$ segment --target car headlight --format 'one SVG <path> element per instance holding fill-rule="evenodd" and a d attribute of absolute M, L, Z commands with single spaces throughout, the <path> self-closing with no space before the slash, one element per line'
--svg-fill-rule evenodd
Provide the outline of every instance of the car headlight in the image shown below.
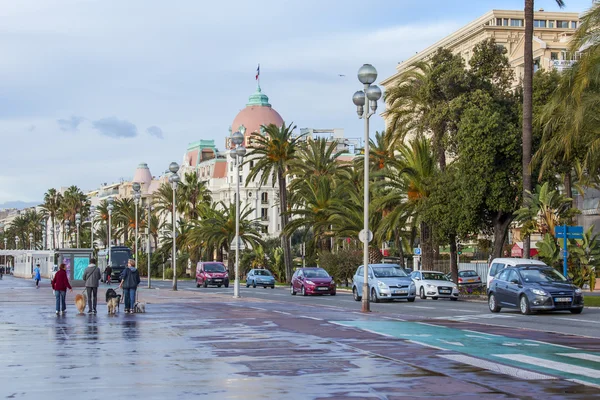
<path fill-rule="evenodd" d="M 414 282 L 410 282 L 410 287 L 412 288 L 416 287 L 415 286 Z"/>
<path fill-rule="evenodd" d="M 578 287 L 575 291 L 575 294 L 579 294 L 578 295 L 582 294 L 582 290 L 579 288 Z"/>
<path fill-rule="evenodd" d="M 309 285 L 315 285 L 314 282 L 310 281 L 311 280 L 306 280 L 305 283 Z"/>
<path fill-rule="evenodd" d="M 436 286 L 431 284 L 427 284 L 426 286 L 431 289 L 435 289 L 436 287 Z"/>
<path fill-rule="evenodd" d="M 330 284 L 333 285 L 335 285 L 335 281 L 333 279 Z"/>
<path fill-rule="evenodd" d="M 549 294 L 545 291 L 540 289 L 531 289 L 532 293 L 537 294 L 535 295 L 546 296 Z"/>
<path fill-rule="evenodd" d="M 381 281 L 378 281 L 377 284 L 378 287 L 383 289 L 384 288 L 388 287 L 387 286 L 386 284 Z"/>

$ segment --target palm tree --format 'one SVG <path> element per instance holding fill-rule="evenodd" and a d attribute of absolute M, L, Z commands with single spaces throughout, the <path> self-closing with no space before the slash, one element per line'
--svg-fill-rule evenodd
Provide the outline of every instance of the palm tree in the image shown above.
<path fill-rule="evenodd" d="M 53 249 L 57 248 L 56 242 L 55 231 L 56 216 L 60 208 L 62 199 L 62 195 L 53 188 L 50 188 L 44 195 L 44 202 L 42 206 L 46 211 L 50 217 L 52 226 L 52 247 Z"/>
<path fill-rule="evenodd" d="M 524 35 L 524 63 L 523 86 L 523 119 L 522 136 L 523 190 L 524 206 L 527 192 L 531 192 L 532 188 L 531 174 L 532 140 L 533 100 L 533 35 L 534 13 L 534 0 L 525 0 L 524 5 L 525 32 Z M 530 258 L 530 241 L 528 236 L 524 241 L 523 248 L 523 258 Z M 564 5 L 564 1 L 560 0 L 555 0 L 561 9 Z"/>
<path fill-rule="evenodd" d="M 206 185 L 205 182 L 201 181 L 197 172 L 195 171 L 189 173 L 185 173 L 183 181 L 181 184 L 181 207 L 188 220 L 194 220 L 198 218 L 199 214 L 199 209 L 202 204 L 210 204 L 212 201 L 211 194 Z"/>
<path fill-rule="evenodd" d="M 114 209 L 112 219 L 113 223 L 117 225 L 117 229 L 113 233 L 115 237 L 122 237 L 124 243 L 128 243 L 129 237 L 135 236 L 135 203 L 133 198 L 122 198 L 116 200 L 114 203 Z"/>
<path fill-rule="evenodd" d="M 292 272 L 292 264 L 291 249 L 288 235 L 285 233 L 288 222 L 288 191 L 286 179 L 291 162 L 296 156 L 299 141 L 304 135 L 293 136 L 293 132 L 296 127 L 291 125 L 278 127 L 274 123 L 264 127 L 264 134 L 255 132 L 251 136 L 252 156 L 245 162 L 250 162 L 250 158 L 257 161 L 246 179 L 246 185 L 258 178 L 261 185 L 270 183 L 274 186 L 277 182 L 279 189 L 279 198 L 281 225 L 281 239 L 284 252 L 287 282 L 291 282 Z"/>

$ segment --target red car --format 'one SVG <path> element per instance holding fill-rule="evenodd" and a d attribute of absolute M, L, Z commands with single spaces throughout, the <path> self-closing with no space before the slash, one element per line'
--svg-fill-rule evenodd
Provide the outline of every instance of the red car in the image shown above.
<path fill-rule="evenodd" d="M 290 289 L 291 291 L 291 295 L 295 295 L 299 292 L 304 296 L 311 294 L 329 294 L 333 296 L 336 295 L 336 285 L 332 277 L 323 268 L 299 268 L 293 275 Z"/>
<path fill-rule="evenodd" d="M 196 286 L 198 289 L 201 285 L 206 288 L 210 285 L 219 287 L 223 286 L 227 288 L 229 285 L 229 279 L 227 270 L 224 264 L 220 262 L 197 262 L 196 279 Z"/>

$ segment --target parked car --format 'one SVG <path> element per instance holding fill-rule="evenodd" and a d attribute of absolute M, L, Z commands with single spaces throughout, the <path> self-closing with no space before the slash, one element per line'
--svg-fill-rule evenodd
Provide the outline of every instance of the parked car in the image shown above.
<path fill-rule="evenodd" d="M 196 287 L 200 287 L 202 285 L 203 287 L 214 286 L 221 287 L 222 285 L 227 288 L 229 285 L 229 279 L 227 270 L 224 264 L 220 262 L 198 262 L 196 272 Z"/>
<path fill-rule="evenodd" d="M 327 272 L 327 271 L 321 268 L 299 268 L 294 273 L 290 287 L 290 292 L 292 296 L 299 292 L 304 296 L 311 294 L 329 294 L 333 296 L 336 295 L 336 285 L 334 280 Z"/>
<path fill-rule="evenodd" d="M 253 269 L 248 272 L 246 279 L 246 288 L 250 287 L 252 285 L 254 289 L 258 286 L 263 286 L 264 288 L 271 287 L 273 290 L 275 287 L 275 279 L 271 273 L 271 272 L 265 269 Z"/>
<path fill-rule="evenodd" d="M 463 270 L 458 272 L 458 287 L 469 287 L 478 288 L 483 286 L 481 278 L 476 271 L 472 270 Z M 452 275 L 453 274 L 449 273 L 445 275 L 448 280 L 452 282 Z"/>
<path fill-rule="evenodd" d="M 369 280 L 368 278 L 369 287 L 370 301 L 378 302 L 382 299 L 394 300 L 395 299 L 404 299 L 414 303 L 416 296 L 416 288 L 412 280 L 398 264 L 369 264 Z M 364 266 L 360 265 L 357 269 L 353 277 L 352 289 L 354 300 L 361 301 L 364 281 Z"/>
<path fill-rule="evenodd" d="M 455 301 L 458 299 L 458 288 L 455 283 L 447 279 L 445 275 L 441 272 L 435 271 L 413 271 L 411 277 L 415 284 L 420 298 L 423 299 L 430 297 L 434 300 L 441 298 L 449 298 Z"/>
<path fill-rule="evenodd" d="M 496 275 L 506 267 L 521 265 L 531 265 L 546 266 L 546 264 L 539 260 L 516 258 L 496 258 L 491 261 L 486 280 L 486 284 L 489 289 L 491 283 Z"/>
<path fill-rule="evenodd" d="M 488 305 L 491 312 L 499 312 L 503 307 L 518 308 L 522 314 L 530 314 L 534 311 L 545 310 L 567 310 L 575 314 L 580 314 L 585 306 L 581 289 L 574 285 L 566 278 L 552 267 L 524 264 L 506 268 L 496 275 L 488 289 Z"/>

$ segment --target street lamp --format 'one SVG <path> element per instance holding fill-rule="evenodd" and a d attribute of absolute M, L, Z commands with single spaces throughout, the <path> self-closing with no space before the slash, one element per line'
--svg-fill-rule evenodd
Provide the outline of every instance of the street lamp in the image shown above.
<path fill-rule="evenodd" d="M 20 240 L 18 236 L 15 236 L 15 249 L 18 250 L 19 246 L 19 242 Z"/>
<path fill-rule="evenodd" d="M 91 246 L 92 252 L 93 254 L 94 244 L 94 220 L 96 211 L 96 207 L 95 206 L 91 206 L 90 209 L 90 220 L 91 240 Z"/>
<path fill-rule="evenodd" d="M 54 227 L 53 238 L 53 242 L 55 238 L 56 240 L 54 244 L 56 247 L 60 246 L 60 240 L 59 242 L 60 236 L 60 224 L 58 224 Z M 63 241 L 63 249 L 64 247 L 64 239 Z"/>
<path fill-rule="evenodd" d="M 173 281 L 173 285 L 172 290 L 177 291 L 176 256 L 176 223 L 177 219 L 176 210 L 176 196 L 177 184 L 181 181 L 177 173 L 179 169 L 179 165 L 175 162 L 172 162 L 169 166 L 169 171 L 171 172 L 171 176 L 169 177 L 169 181 L 172 185 L 173 193 L 173 205 L 172 215 L 173 219 L 172 224 L 172 259 Z"/>
<path fill-rule="evenodd" d="M 34 248 L 34 246 L 33 241 L 34 237 L 33 233 L 29 233 L 29 240 L 30 250 L 33 250 Z"/>
<path fill-rule="evenodd" d="M 138 245 L 139 241 L 138 236 L 139 238 L 138 223 L 138 208 L 141 197 L 140 191 L 141 187 L 140 183 L 135 182 L 131 185 L 134 192 L 135 215 L 135 245 L 134 247 L 136 264 L 138 261 Z"/>
<path fill-rule="evenodd" d="M 75 220 L 77 229 L 77 233 L 76 231 L 77 237 L 76 241 L 77 245 L 77 248 L 80 248 L 80 230 L 81 218 L 81 214 L 79 213 L 78 212 L 75 216 Z"/>
<path fill-rule="evenodd" d="M 151 287 L 151 209 L 152 211 L 151 202 L 151 198 L 149 195 L 147 198 L 147 222 L 146 226 L 147 242 L 147 246 L 148 278 L 148 289 L 152 288 Z"/>
<path fill-rule="evenodd" d="M 66 241 L 70 239 L 69 231 L 70 229 L 70 222 L 67 218 L 64 222 L 65 226 L 65 232 L 63 236 L 64 236 L 63 243 L 64 245 L 64 241 Z"/>
<path fill-rule="evenodd" d="M 239 234 L 240 206 L 240 164 L 246 153 L 246 149 L 243 145 L 244 138 L 244 134 L 238 131 L 231 135 L 231 141 L 236 148 L 230 149 L 230 156 L 235 160 L 236 174 L 236 199 L 235 197 L 236 205 L 236 232 L 234 240 L 235 252 L 236 250 L 235 259 L 235 265 L 234 298 L 239 298 L 239 253 L 241 242 Z"/>
<path fill-rule="evenodd" d="M 357 113 L 360 118 L 364 119 L 365 123 L 364 142 L 364 213 L 363 218 L 364 225 L 363 229 L 359 235 L 359 239 L 363 242 L 363 251 L 364 281 L 362 293 L 362 312 L 370 312 L 368 274 L 369 266 L 368 247 L 373 235 L 369 228 L 369 146 L 370 142 L 369 137 L 369 119 L 375 112 L 377 108 L 377 102 L 381 97 L 382 94 L 380 88 L 376 85 L 372 85 L 375 81 L 377 77 L 377 71 L 371 64 L 364 64 L 358 71 L 358 79 L 364 86 L 364 91 L 359 91 L 355 92 L 352 99 L 357 108 Z M 369 105 L 371 109 L 369 112 Z"/>
<path fill-rule="evenodd" d="M 111 220 L 112 212 L 114 207 L 113 205 L 113 201 L 112 197 L 108 197 L 107 200 L 108 206 L 107 204 L 108 218 L 108 242 L 107 244 L 108 254 L 109 255 L 108 264 L 112 267 L 111 236 Z"/>

